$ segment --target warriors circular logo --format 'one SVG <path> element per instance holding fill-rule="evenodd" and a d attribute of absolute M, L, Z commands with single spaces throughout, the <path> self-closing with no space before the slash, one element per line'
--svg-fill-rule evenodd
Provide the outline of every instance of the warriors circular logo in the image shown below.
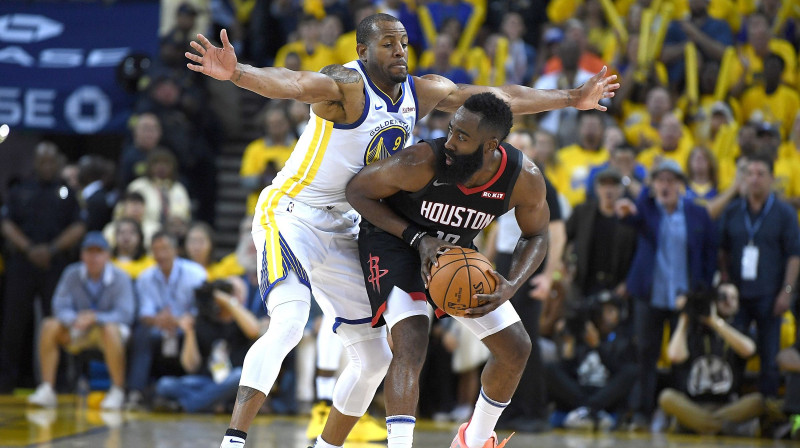
<path fill-rule="evenodd" d="M 397 125 L 393 125 L 379 130 L 373 137 L 368 146 L 365 155 L 365 166 L 374 162 L 388 157 L 394 154 L 401 149 L 405 147 L 407 136 L 407 132 L 405 128 Z"/>

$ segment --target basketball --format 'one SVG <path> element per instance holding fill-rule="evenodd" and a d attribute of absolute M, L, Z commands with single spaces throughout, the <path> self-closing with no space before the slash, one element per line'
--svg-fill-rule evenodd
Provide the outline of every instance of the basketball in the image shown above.
<path fill-rule="evenodd" d="M 475 294 L 491 294 L 495 288 L 495 280 L 490 273 L 494 268 L 485 256 L 474 250 L 466 248 L 457 248 L 448 250 L 438 257 L 438 266 L 431 266 L 431 279 L 428 286 L 430 296 L 434 302 L 440 309 L 453 316 L 464 316 L 467 309 L 482 305 L 471 296 Z"/>

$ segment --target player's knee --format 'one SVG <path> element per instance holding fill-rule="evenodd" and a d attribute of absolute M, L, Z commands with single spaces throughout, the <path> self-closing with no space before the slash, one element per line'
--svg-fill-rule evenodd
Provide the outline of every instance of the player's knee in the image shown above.
<path fill-rule="evenodd" d="M 264 335 L 267 339 L 283 346 L 289 351 L 300 343 L 303 336 L 305 326 L 305 322 L 297 319 L 272 319 L 266 334 Z"/>
<path fill-rule="evenodd" d="M 369 370 L 371 376 L 378 378 L 378 382 L 382 381 L 393 359 L 393 354 L 388 345 L 388 343 L 385 343 L 377 349 L 372 351 L 372 355 L 369 360 L 366 370 Z"/>
<path fill-rule="evenodd" d="M 501 338 L 493 344 L 496 348 L 492 349 L 493 356 L 500 362 L 508 366 L 508 368 L 524 369 L 532 349 L 532 343 L 530 337 L 521 324 L 518 323 L 507 328 L 497 335 Z"/>
<path fill-rule="evenodd" d="M 357 348 L 353 346 L 350 350 L 350 361 L 353 366 L 359 370 L 359 377 L 363 381 L 371 383 L 380 383 L 383 379 L 393 359 L 393 355 L 387 343 L 386 339 L 374 339 L 358 344 Z"/>
<path fill-rule="evenodd" d="M 525 359 L 522 362 L 523 366 L 529 357 L 532 350 L 532 342 L 527 332 L 521 330 L 516 336 L 516 344 L 520 359 Z"/>
<path fill-rule="evenodd" d="M 426 316 L 412 316 L 397 323 L 392 329 L 392 341 L 394 349 L 394 356 L 397 362 L 407 366 L 416 366 L 420 368 L 424 362 L 426 357 L 428 342 L 428 322 Z"/>

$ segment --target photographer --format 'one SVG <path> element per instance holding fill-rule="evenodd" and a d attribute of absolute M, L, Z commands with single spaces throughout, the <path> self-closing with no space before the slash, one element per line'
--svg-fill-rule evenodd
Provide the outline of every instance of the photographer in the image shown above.
<path fill-rule="evenodd" d="M 621 331 L 623 302 L 609 291 L 603 291 L 587 298 L 588 305 L 583 303 L 567 321 L 561 361 L 546 366 L 546 376 L 550 397 L 556 403 L 557 409 L 567 412 L 564 422 L 565 427 L 577 429 L 609 429 L 617 424 L 611 414 L 624 404 L 637 375 L 637 365 L 630 355 L 632 347 L 625 331 Z"/>
<path fill-rule="evenodd" d="M 179 377 L 162 377 L 156 384 L 156 408 L 163 410 L 183 410 L 190 413 L 214 410 L 214 406 L 234 400 L 238 387 L 244 358 L 251 344 L 260 334 L 259 323 L 253 313 L 243 306 L 246 287 L 238 277 L 204 284 L 195 290 L 195 297 L 198 313 L 196 318 L 186 314 L 179 319 L 179 324 L 184 333 L 180 356 L 181 367 L 189 374 Z"/>
<path fill-rule="evenodd" d="M 753 393 L 739 398 L 738 391 L 743 371 L 736 368 L 736 358 L 747 359 L 755 353 L 755 342 L 734 328 L 726 320 L 735 315 L 738 309 L 738 292 L 735 286 L 723 283 L 717 293 L 712 290 L 689 295 L 685 309 L 680 314 L 677 327 L 670 340 L 668 348 L 668 355 L 676 375 L 676 383 L 681 390 L 667 388 L 660 394 L 659 405 L 666 414 L 675 417 L 682 426 L 700 434 L 757 435 L 758 416 L 764 412 L 764 400 L 760 393 Z"/>

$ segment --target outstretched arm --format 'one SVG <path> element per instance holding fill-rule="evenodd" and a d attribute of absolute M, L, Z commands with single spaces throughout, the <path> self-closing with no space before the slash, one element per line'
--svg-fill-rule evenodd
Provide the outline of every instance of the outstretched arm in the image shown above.
<path fill-rule="evenodd" d="M 193 41 L 189 44 L 197 53 L 186 52 L 185 56 L 192 62 L 187 63 L 187 67 L 192 70 L 222 81 L 231 81 L 236 85 L 266 97 L 278 99 L 293 99 L 312 104 L 325 101 L 332 102 L 341 102 L 344 98 L 343 93 L 335 79 L 322 73 L 303 71 L 294 71 L 277 67 L 256 68 L 249 65 L 238 63 L 234 48 L 228 39 L 227 32 L 224 28 L 220 33 L 222 47 L 216 47 L 202 34 L 197 35 L 198 41 Z"/>
<path fill-rule="evenodd" d="M 464 84 L 455 84 L 440 75 L 427 75 L 415 81 L 423 112 L 427 113 L 434 109 L 450 112 L 454 112 L 471 96 L 478 93 L 491 92 L 508 103 L 514 114 L 531 114 L 568 107 L 574 107 L 581 110 L 596 109 L 604 111 L 608 108 L 598 103 L 601 99 L 613 97 L 620 84 L 615 82 L 617 75 L 606 76 L 607 69 L 606 67 L 579 88 L 564 90 L 540 90 L 518 85 L 508 85 L 499 87 L 479 86 Z"/>

